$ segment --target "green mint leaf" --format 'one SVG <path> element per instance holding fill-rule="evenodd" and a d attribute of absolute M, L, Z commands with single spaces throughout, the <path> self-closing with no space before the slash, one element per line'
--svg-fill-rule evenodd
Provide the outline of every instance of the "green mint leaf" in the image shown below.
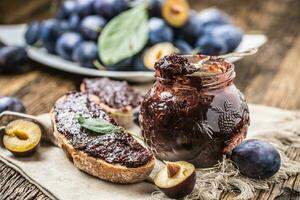
<path fill-rule="evenodd" d="M 80 115 L 78 118 L 78 121 L 81 126 L 82 127 L 95 133 L 103 135 L 107 134 L 118 133 L 122 130 L 122 128 L 114 125 L 107 121 L 99 118 L 84 118 L 84 117 Z"/>
<path fill-rule="evenodd" d="M 148 40 L 148 16 L 146 6 L 142 4 L 122 13 L 114 18 L 105 26 L 100 35 L 98 39 L 99 56 L 104 64 L 108 65 L 117 63 L 136 54 L 142 50 L 146 44 Z"/>

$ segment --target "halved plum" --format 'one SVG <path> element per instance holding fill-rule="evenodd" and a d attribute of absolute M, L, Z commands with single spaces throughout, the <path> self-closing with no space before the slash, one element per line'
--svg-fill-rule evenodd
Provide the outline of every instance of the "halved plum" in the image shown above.
<path fill-rule="evenodd" d="M 171 54 L 176 53 L 177 50 L 172 43 L 164 42 L 166 43 L 159 43 L 153 46 L 146 51 L 143 59 L 145 67 L 146 67 L 151 70 L 154 70 L 154 63 L 163 57 Z"/>
<path fill-rule="evenodd" d="M 155 177 L 154 180 L 155 185 L 170 198 L 181 198 L 189 194 L 193 191 L 196 181 L 196 177 L 195 168 L 193 164 L 183 161 L 179 161 L 175 162 L 167 162 L 165 167 L 161 169 Z"/>
<path fill-rule="evenodd" d="M 7 125 L 5 129 L 5 133 L 3 139 L 3 143 L 6 149 L 7 149 L 12 152 L 15 156 L 19 156 L 21 157 L 28 156 L 34 153 L 37 149 L 40 143 L 42 134 L 40 127 L 36 124 L 32 122 L 19 119 L 21 120 L 16 120 L 11 122 Z"/>
<path fill-rule="evenodd" d="M 166 0 L 164 4 L 163 3 L 162 14 L 164 19 L 172 26 L 178 28 L 182 27 L 187 21 L 189 17 L 189 5 L 187 1 L 185 0 Z"/>

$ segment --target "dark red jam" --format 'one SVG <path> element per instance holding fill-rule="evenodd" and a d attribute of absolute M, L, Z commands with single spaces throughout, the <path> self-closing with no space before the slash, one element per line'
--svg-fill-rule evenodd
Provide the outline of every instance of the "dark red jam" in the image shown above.
<path fill-rule="evenodd" d="M 133 108 L 138 107 L 142 100 L 142 95 L 136 91 L 131 87 L 130 87 L 126 81 L 117 81 L 111 80 L 107 78 L 98 78 L 96 79 L 84 79 L 83 82 L 87 92 L 95 95 L 99 97 L 101 101 L 113 108 L 123 108 L 127 106 L 132 106 Z"/>
<path fill-rule="evenodd" d="M 102 159 L 109 163 L 120 164 L 129 167 L 138 167 L 146 164 L 152 157 L 151 153 L 134 139 L 132 136 L 124 132 L 122 133 L 118 133 L 102 135 L 98 135 L 88 130 L 81 127 L 77 119 L 80 114 L 87 118 L 100 118 L 108 121 L 114 123 L 112 119 L 104 112 L 98 104 L 94 102 L 88 94 L 76 92 L 72 92 L 67 94 L 63 100 L 57 102 L 54 107 L 57 130 L 65 136 L 75 149 L 83 151 L 93 157 Z"/>
<path fill-rule="evenodd" d="M 146 95 L 141 105 L 141 110 L 140 121 L 142 132 L 146 143 L 156 157 L 162 160 L 172 161 L 183 160 L 193 163 L 196 167 L 211 167 L 222 159 L 223 155 L 229 152 L 245 138 L 249 123 L 249 112 L 247 104 L 243 96 L 233 83 L 233 80 L 235 76 L 234 65 L 225 61 L 220 59 L 200 56 L 190 58 L 172 55 L 164 58 L 157 62 L 155 66 L 157 80 L 153 86 Z M 197 63 L 203 59 L 207 59 L 199 70 Z"/>

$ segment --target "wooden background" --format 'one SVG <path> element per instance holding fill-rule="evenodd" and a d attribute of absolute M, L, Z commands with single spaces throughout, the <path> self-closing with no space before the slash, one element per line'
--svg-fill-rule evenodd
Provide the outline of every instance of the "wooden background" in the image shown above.
<path fill-rule="evenodd" d="M 270 40 L 259 51 L 256 55 L 244 59 L 236 63 L 236 69 L 237 73 L 236 84 L 245 95 L 248 102 L 252 103 L 263 104 L 288 109 L 300 109 L 300 1 L 297 0 L 197 0 L 191 0 L 192 7 L 198 10 L 211 6 L 215 6 L 225 11 L 235 18 L 236 24 L 244 28 L 245 32 L 258 32 L 266 34 Z M 12 95 L 21 98 L 24 102 L 27 108 L 28 113 L 37 114 L 48 112 L 55 101 L 59 97 L 69 90 L 78 88 L 79 84 L 83 77 L 52 70 L 44 66 L 31 61 L 28 65 L 29 69 L 23 73 L 11 75 L 4 75 L 0 74 L 0 95 Z M 0 0 L 0 24 L 22 23 L 46 18 L 52 16 L 55 11 L 58 2 L 54 0 Z M 300 199 L 296 192 L 292 192 L 289 188 L 293 188 L 300 192 L 300 174 L 283 183 L 274 185 L 271 191 L 258 193 L 255 199 L 273 199 L 280 194 L 284 194 L 276 199 Z M 292 156 L 296 159 L 300 159 L 300 149 L 290 151 Z M 225 194 L 224 198 L 230 198 L 231 194 Z"/>

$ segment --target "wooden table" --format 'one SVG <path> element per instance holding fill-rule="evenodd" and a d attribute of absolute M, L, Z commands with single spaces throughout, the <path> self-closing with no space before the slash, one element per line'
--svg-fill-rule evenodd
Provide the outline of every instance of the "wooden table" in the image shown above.
<path fill-rule="evenodd" d="M 237 73 L 236 84 L 245 95 L 248 102 L 268 105 L 288 109 L 300 109 L 300 5 L 300 1 L 296 0 L 254 0 L 250 1 L 242 0 L 238 1 L 234 0 L 195 0 L 191 2 L 194 8 L 199 10 L 211 6 L 215 6 L 224 10 L 234 17 L 236 24 L 244 28 L 245 32 L 261 32 L 267 35 L 269 39 L 268 43 L 262 47 L 257 55 L 246 58 L 236 63 L 236 69 Z M 69 90 L 78 89 L 79 84 L 83 77 L 52 70 L 44 66 L 33 62 L 29 63 L 30 69 L 24 73 L 12 75 L 0 75 L 0 95 L 12 95 L 21 98 L 24 102 L 27 108 L 28 113 L 33 114 L 47 113 L 58 98 Z M 1 0 L 0 5 L 0 23 L 13 23 L 26 22 L 33 19 L 41 19 L 51 15 L 49 8 L 53 3 L 49 0 L 31 0 L 30 2 L 5 0 Z M 273 199 L 280 194 L 284 194 L 278 199 L 300 199 L 300 195 L 287 188 L 293 188 L 300 192 L 300 174 L 297 176 L 291 177 L 286 181 L 282 183 L 274 185 L 270 191 L 257 193 L 255 199 Z M 296 159 L 300 159 L 300 149 L 296 149 L 289 151 Z M 233 194 L 224 194 L 223 199 L 230 199 Z"/>

